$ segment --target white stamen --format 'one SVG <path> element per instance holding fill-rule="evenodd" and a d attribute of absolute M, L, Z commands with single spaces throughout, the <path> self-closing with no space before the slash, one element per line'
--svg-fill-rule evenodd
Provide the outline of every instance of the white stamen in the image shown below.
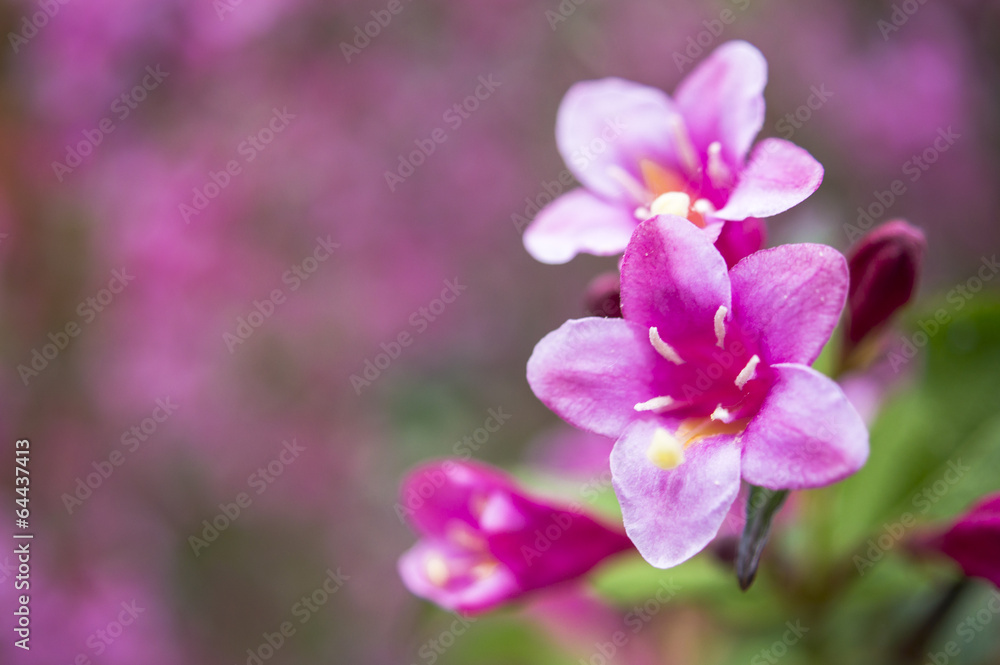
<path fill-rule="evenodd" d="M 709 178 L 716 187 L 722 187 L 729 184 L 732 176 L 729 169 L 722 159 L 721 154 L 721 147 L 720 143 L 716 141 L 709 145 L 707 159 L 707 170 Z"/>
<path fill-rule="evenodd" d="M 425 572 L 429 581 L 434 585 L 438 587 L 442 587 L 446 585 L 450 578 L 451 574 L 447 563 L 441 555 L 435 553 L 427 557 L 424 562 Z"/>
<path fill-rule="evenodd" d="M 690 197 L 686 194 L 682 192 L 668 192 L 661 195 L 654 200 L 650 208 L 651 213 L 655 215 L 673 215 L 686 218 L 689 212 L 690 206 Z"/>
<path fill-rule="evenodd" d="M 704 216 L 715 214 L 716 209 L 712 203 L 708 200 L 703 198 L 699 198 L 691 206 L 692 210 L 701 214 Z"/>
<path fill-rule="evenodd" d="M 661 412 L 677 406 L 676 400 L 669 396 L 660 396 L 635 405 L 634 410 L 639 412 L 648 411 Z"/>
<path fill-rule="evenodd" d="M 671 346 L 660 337 L 657 327 L 651 327 L 649 331 L 649 336 L 650 342 L 656 351 L 664 358 L 678 365 L 682 365 L 685 362 Z"/>
<path fill-rule="evenodd" d="M 714 317 L 714 327 L 717 340 L 717 346 L 720 348 L 724 348 L 725 331 L 725 318 L 728 312 L 728 308 L 724 306 L 720 306 Z"/>
<path fill-rule="evenodd" d="M 733 421 L 733 416 L 729 411 L 720 404 L 719 404 L 713 413 L 711 414 L 710 419 L 716 421 L 720 421 L 727 424 Z"/>
<path fill-rule="evenodd" d="M 659 468 L 666 470 L 674 469 L 684 461 L 684 445 L 664 428 L 657 428 L 654 433 L 650 444 L 646 452 L 648 459 Z"/>
<path fill-rule="evenodd" d="M 652 217 L 653 213 L 646 206 L 640 206 L 635 209 L 633 214 L 636 219 L 643 221 Z"/>
<path fill-rule="evenodd" d="M 756 373 L 756 368 L 761 359 L 755 354 L 751 358 L 735 379 L 735 384 L 737 388 L 742 389 L 747 382 L 755 377 Z"/>
<path fill-rule="evenodd" d="M 653 198 L 653 194 L 640 183 L 636 178 L 619 166 L 615 165 L 610 165 L 607 169 L 607 175 L 623 186 L 638 202 L 648 202 Z"/>
<path fill-rule="evenodd" d="M 677 150 L 683 164 L 690 174 L 697 173 L 700 169 L 701 165 L 694 147 L 687 130 L 685 123 L 680 115 L 673 115 L 670 121 L 676 143 Z"/>

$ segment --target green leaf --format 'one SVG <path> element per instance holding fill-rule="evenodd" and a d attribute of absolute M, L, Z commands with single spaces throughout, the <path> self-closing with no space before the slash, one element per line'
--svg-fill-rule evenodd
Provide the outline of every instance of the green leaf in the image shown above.
<path fill-rule="evenodd" d="M 773 519 L 788 495 L 788 490 L 777 491 L 755 486 L 751 486 L 747 502 L 747 518 L 745 528 L 737 550 L 736 571 L 741 590 L 747 590 L 753 582 L 757 571 L 761 555 L 768 539 Z"/>

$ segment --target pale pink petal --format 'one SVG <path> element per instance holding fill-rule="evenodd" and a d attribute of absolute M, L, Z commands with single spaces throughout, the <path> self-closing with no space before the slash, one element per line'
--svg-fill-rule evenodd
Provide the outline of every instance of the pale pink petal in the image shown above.
<path fill-rule="evenodd" d="M 743 164 L 748 150 L 763 124 L 765 111 L 763 91 L 767 81 L 767 62 L 758 49 L 744 41 L 731 41 L 722 45 L 703 61 L 681 82 L 676 91 L 676 103 L 684 117 L 693 142 L 703 156 L 714 141 L 720 142 L 723 157 L 729 165 L 737 168 Z"/>
<path fill-rule="evenodd" d="M 824 486 L 839 481 L 860 469 L 867 460 L 869 449 L 868 433 L 863 421 L 836 383 L 824 375 L 806 366 L 794 364 L 773 365 L 774 382 L 757 415 L 742 436 L 744 444 L 742 467 L 743 478 L 748 482 L 771 489 L 804 489 Z"/>
<path fill-rule="evenodd" d="M 584 186 L 596 193 L 612 200 L 631 200 L 627 190 L 613 172 L 620 169 L 638 178 L 640 160 L 647 159 L 666 166 L 675 163 L 672 120 L 677 114 L 673 103 L 665 93 L 657 89 L 617 78 L 606 78 L 598 80 L 579 82 L 572 86 L 563 98 L 557 115 L 556 130 L 557 145 L 569 169 Z"/>
<path fill-rule="evenodd" d="M 667 362 L 658 356 L 648 340 L 648 330 L 623 319 L 587 318 L 567 322 L 557 330 L 550 333 L 537 344 L 527 366 L 528 383 L 538 398 L 564 420 L 582 429 L 616 438 L 636 415 L 634 405 L 651 399 L 650 388 L 654 381 L 653 369 Z"/>
<path fill-rule="evenodd" d="M 809 197 L 822 183 L 824 168 L 805 150 L 785 140 L 770 137 L 757 144 L 746 167 L 739 176 L 738 181 L 725 206 L 714 214 L 721 219 L 737 221 L 752 217 L 769 217 L 789 209 Z"/>
<path fill-rule="evenodd" d="M 732 285 L 734 315 L 745 337 L 757 340 L 765 364 L 791 362 L 809 365 L 816 359 L 835 327 L 845 303 L 848 286 L 847 262 L 841 254 L 829 246 L 813 244 L 790 244 L 756 252 L 739 262 L 729 273 Z"/>
<path fill-rule="evenodd" d="M 615 255 L 623 252 L 638 222 L 627 208 L 609 202 L 583 189 L 577 189 L 559 197 L 540 211 L 525 231 L 523 241 L 527 250 L 536 260 L 550 264 L 565 264 L 579 253 L 599 255 Z"/>
<path fill-rule="evenodd" d="M 655 465 L 647 458 L 647 451 L 659 421 L 637 421 L 628 428 L 616 444 L 611 457 L 611 464 L 614 487 L 621 506 L 626 531 L 645 560 L 659 568 L 669 568 L 685 561 L 700 551 L 716 536 L 740 490 L 740 449 L 732 436 L 721 435 L 702 439 L 686 449 L 683 463 L 669 471 Z"/>
<path fill-rule="evenodd" d="M 725 260 L 712 244 L 712 239 L 685 218 L 660 216 L 643 222 L 634 234 L 622 262 L 622 310 L 625 318 L 646 328 L 657 326 L 661 338 L 677 346 L 701 343 L 716 344 L 714 320 L 720 306 L 730 307 L 730 285 Z"/>

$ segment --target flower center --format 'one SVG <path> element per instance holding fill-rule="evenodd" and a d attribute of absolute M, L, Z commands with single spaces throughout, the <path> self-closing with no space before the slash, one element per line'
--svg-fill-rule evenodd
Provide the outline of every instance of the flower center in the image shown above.
<path fill-rule="evenodd" d="M 675 432 L 671 434 L 666 428 L 658 427 L 655 431 L 646 452 L 648 459 L 659 468 L 666 470 L 674 469 L 684 462 L 684 451 L 702 439 L 722 434 L 739 434 L 745 430 L 751 419 L 747 418 L 726 422 L 718 417 L 721 407 L 709 418 L 699 417 L 685 419 L 678 426 Z"/>
<path fill-rule="evenodd" d="M 493 574 L 499 566 L 499 562 L 489 552 L 486 541 L 466 523 L 456 520 L 448 526 L 446 537 L 447 543 L 463 552 L 457 556 L 434 552 L 429 553 L 423 561 L 424 571 L 428 581 L 435 586 L 444 587 L 458 577 L 470 576 L 476 580 L 483 579 Z"/>
<path fill-rule="evenodd" d="M 651 216 L 668 214 L 686 218 L 700 228 L 706 227 L 705 215 L 715 211 L 708 199 L 697 197 L 690 187 L 688 181 L 676 171 L 664 167 L 648 159 L 642 159 L 639 164 L 642 181 L 643 196 L 638 200 L 642 204 L 634 211 L 637 218 L 647 218 Z"/>

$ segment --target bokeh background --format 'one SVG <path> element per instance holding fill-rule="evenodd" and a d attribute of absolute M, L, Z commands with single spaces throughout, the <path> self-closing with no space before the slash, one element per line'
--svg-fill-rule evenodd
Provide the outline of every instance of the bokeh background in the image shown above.
<path fill-rule="evenodd" d="M 858 476 L 839 543 L 861 543 L 960 447 L 974 438 L 987 468 L 997 476 L 997 288 L 990 282 L 958 311 L 947 294 L 973 276 L 1000 241 L 1000 5 L 992 1 L 642 0 L 448 1 L 40 0 L 3 3 L 0 59 L 0 436 L 4 470 L 13 468 L 15 439 L 31 440 L 33 649 L 16 651 L 5 628 L 0 660 L 31 663 L 244 663 L 291 616 L 307 618 L 264 663 L 585 663 L 627 606 L 648 596 L 662 579 L 633 566 L 601 582 L 607 602 L 562 590 L 478 620 L 442 650 L 427 645 L 447 634 L 454 618 L 408 595 L 395 573 L 395 560 L 415 539 L 394 510 L 399 478 L 415 462 L 464 451 L 532 477 L 591 464 L 559 444 L 560 424 L 527 389 L 523 368 L 535 342 L 566 319 L 583 315 L 583 292 L 593 276 L 615 268 L 615 260 L 582 257 L 565 266 L 538 265 L 521 246 L 523 223 L 555 188 L 565 167 L 555 148 L 554 123 L 560 97 L 577 80 L 617 75 L 671 91 L 696 62 L 725 40 L 746 39 L 762 49 L 770 68 L 764 136 L 783 136 L 808 149 L 827 168 L 824 184 L 807 202 L 770 222 L 770 243 L 818 240 L 846 250 L 860 214 L 901 179 L 906 187 L 873 221 L 902 217 L 926 231 L 929 247 L 918 302 L 900 324 L 900 336 L 943 305 L 957 320 L 896 377 L 888 422 L 873 430 L 873 467 Z M 784 620 L 809 619 L 817 634 L 827 630 L 805 598 L 794 616 L 755 595 L 741 596 L 723 568 L 708 560 L 689 573 L 687 602 L 670 605 L 613 663 L 749 662 L 782 635 Z M 882 597 L 920 609 L 933 601 L 900 565 L 849 616 L 906 622 Z M 987 478 L 948 494 L 940 515 L 954 514 L 990 486 Z M 492 408 L 511 417 L 482 444 L 455 446 L 482 426 Z M 985 641 L 953 662 L 988 662 L 992 647 Z M 858 655 L 880 638 L 843 628 Z M 324 602 L 304 611 L 300 601 L 336 577 Z M 11 600 L 13 573 L 4 545 L 3 598 Z M 233 519 L 220 519 L 243 492 L 250 500 Z M 785 662 L 814 662 L 808 651 L 789 648 Z M 5 503 L 14 499 L 12 471 L 3 473 Z M 914 172 L 914 158 L 932 149 L 934 161 Z M 144 610 L 123 625 L 123 602 Z M 719 616 L 707 605 L 730 596 Z"/>

